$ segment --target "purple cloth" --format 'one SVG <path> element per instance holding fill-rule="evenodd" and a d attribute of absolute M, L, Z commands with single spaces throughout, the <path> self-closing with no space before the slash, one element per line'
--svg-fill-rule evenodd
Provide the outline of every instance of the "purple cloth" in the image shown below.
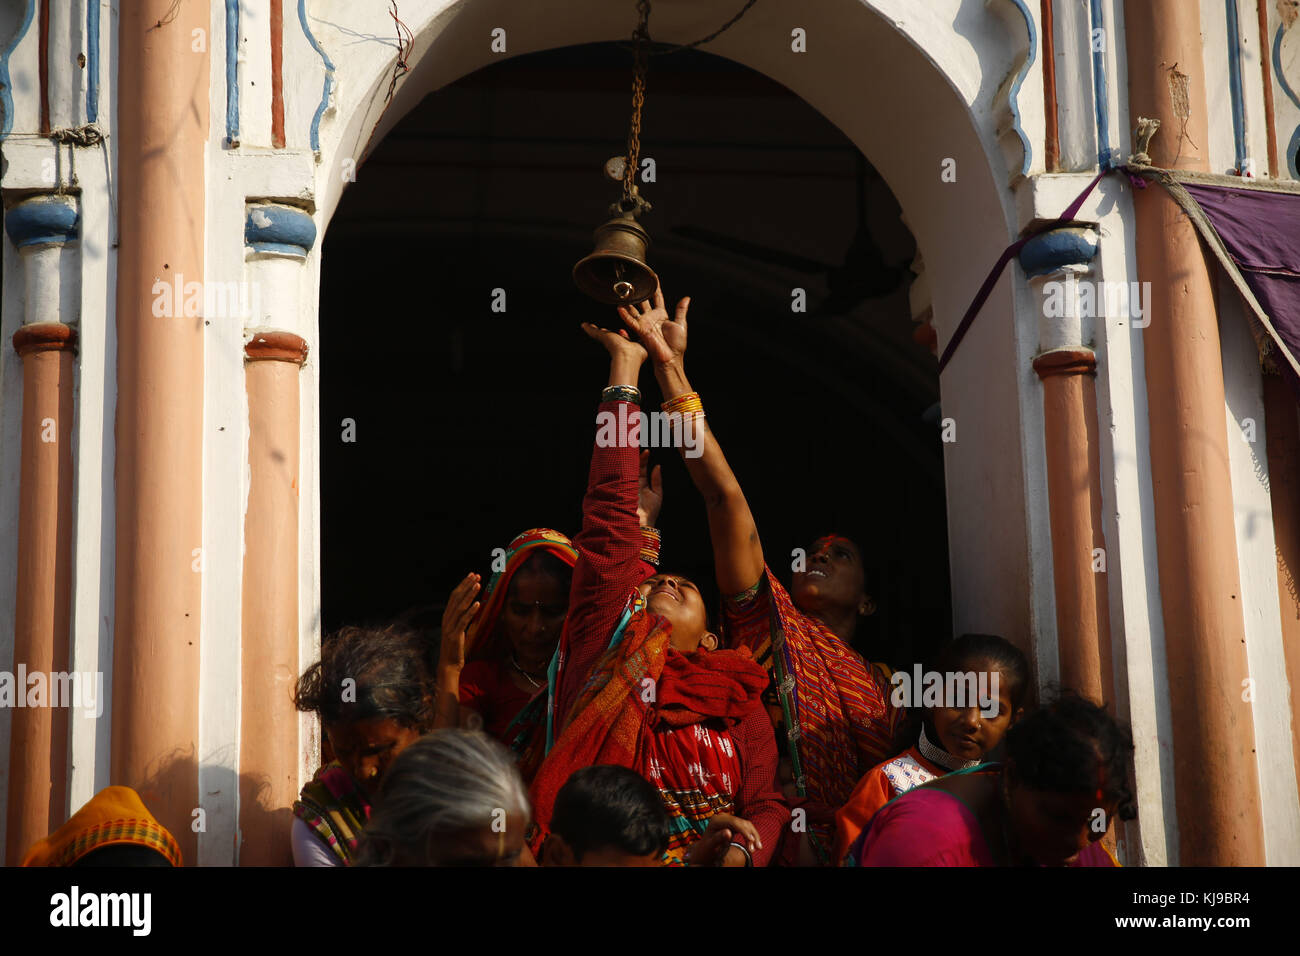
<path fill-rule="evenodd" d="M 1223 241 L 1230 257 L 1241 271 L 1244 279 L 1291 354 L 1300 357 L 1300 194 L 1284 193 L 1197 184 L 1183 183 L 1184 187 L 1201 208 Z M 1277 364 L 1299 397 L 1300 384 L 1286 359 L 1280 357 Z"/>

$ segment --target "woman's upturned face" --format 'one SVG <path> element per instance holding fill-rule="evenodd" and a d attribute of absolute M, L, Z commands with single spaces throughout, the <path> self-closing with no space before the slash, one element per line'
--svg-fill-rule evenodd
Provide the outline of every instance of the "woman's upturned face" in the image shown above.
<path fill-rule="evenodd" d="M 680 653 L 691 653 L 700 649 L 713 650 L 717 645 L 716 637 L 708 630 L 708 618 L 706 606 L 697 586 L 685 577 L 661 573 L 648 578 L 639 585 L 639 592 L 646 600 L 646 609 L 667 619 L 672 628 L 669 637 L 670 645 Z"/>
<path fill-rule="evenodd" d="M 864 590 L 864 567 L 859 547 L 850 539 L 836 535 L 830 535 L 816 540 L 808 553 L 806 570 L 793 574 L 791 596 L 798 609 L 815 617 L 835 614 L 850 608 L 856 612 L 862 610 L 869 614 L 874 611 L 874 604 Z"/>
<path fill-rule="evenodd" d="M 554 652 L 560 637 L 568 607 L 569 594 L 563 582 L 551 575 L 524 567 L 513 576 L 502 613 L 503 632 L 522 666 L 545 667 Z"/>
<path fill-rule="evenodd" d="M 391 763 L 403 750 L 422 735 L 418 728 L 404 725 L 393 718 L 372 718 L 348 723 L 331 723 L 324 726 L 337 758 L 373 804 L 384 774 Z"/>

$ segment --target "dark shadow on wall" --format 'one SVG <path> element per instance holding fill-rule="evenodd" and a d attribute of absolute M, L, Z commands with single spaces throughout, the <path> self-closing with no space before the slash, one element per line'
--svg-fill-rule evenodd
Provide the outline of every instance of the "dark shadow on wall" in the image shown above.
<path fill-rule="evenodd" d="M 241 841 L 237 857 L 241 865 L 263 865 L 292 866 L 290 831 L 294 819 L 291 806 L 268 806 L 266 795 L 270 789 L 269 781 L 263 775 L 239 774 L 228 768 L 204 767 L 204 791 L 200 793 L 197 806 L 190 809 L 185 817 L 167 815 L 165 795 L 192 790 L 200 770 L 193 753 L 177 750 L 160 760 L 144 781 L 135 788 L 147 808 L 181 845 L 185 866 L 198 864 L 196 824 L 199 820 L 210 831 L 218 825 L 214 800 L 238 790 L 240 817 L 235 823 L 236 839 Z M 202 809 L 201 816 L 193 811 Z"/>

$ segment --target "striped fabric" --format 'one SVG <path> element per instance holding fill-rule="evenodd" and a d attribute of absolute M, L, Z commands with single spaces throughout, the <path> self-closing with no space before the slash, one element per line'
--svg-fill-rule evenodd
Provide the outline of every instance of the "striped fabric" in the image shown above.
<path fill-rule="evenodd" d="M 300 799 L 293 804 L 293 814 L 305 822 L 319 838 L 344 865 L 351 865 L 364 825 L 369 820 L 371 807 L 364 794 L 340 762 L 335 761 L 319 770 L 315 778 L 301 789 Z"/>
<path fill-rule="evenodd" d="M 93 850 L 113 844 L 126 844 L 144 846 L 154 850 L 166 858 L 173 867 L 181 866 L 181 855 L 177 843 L 166 830 L 153 821 L 127 819 L 107 822 L 82 832 L 64 849 L 58 862 L 53 865 L 69 866 Z"/>
<path fill-rule="evenodd" d="M 182 866 L 182 855 L 178 844 L 169 832 L 158 823 L 134 790 L 121 786 L 110 786 L 99 792 L 61 827 L 29 848 L 22 862 L 22 866 L 71 866 L 92 851 L 111 845 L 129 845 L 146 847 L 159 853 L 174 867 Z"/>
<path fill-rule="evenodd" d="M 799 611 L 777 577 L 767 567 L 758 587 L 724 602 L 724 627 L 729 647 L 750 649 L 756 660 L 772 673 L 796 784 L 799 794 L 832 810 L 845 804 L 858 780 L 872 767 L 894 754 L 893 738 L 901 713 L 889 704 L 889 685 L 882 669 L 869 663 L 820 622 Z M 833 821 L 810 818 L 809 828 L 827 861 L 834 830 Z"/>
<path fill-rule="evenodd" d="M 659 616 L 640 610 L 628 617 L 615 642 L 601 658 L 573 708 L 571 719 L 534 778 L 531 794 L 540 840 L 548 832 L 556 795 L 575 768 L 600 764 L 615 764 L 635 770 L 658 787 L 673 828 L 666 863 L 682 864 L 685 850 L 704 834 L 710 818 L 719 812 L 754 813 L 751 821 L 775 843 L 777 835 L 767 818 L 778 815 L 782 825 L 787 817 L 778 801 L 760 820 L 761 806 L 748 807 L 744 799 L 746 770 L 759 778 L 761 766 L 746 767 L 734 731 L 746 712 L 756 715 L 759 729 L 770 736 L 770 729 L 756 707 L 765 675 L 743 652 L 721 651 L 680 654 L 669 646 L 670 625 Z"/>
<path fill-rule="evenodd" d="M 669 816 L 671 833 L 666 862 L 670 865 L 683 865 L 686 849 L 704 835 L 710 820 L 717 813 L 736 813 L 734 796 L 740 784 L 742 769 L 731 736 L 726 730 L 712 728 L 703 723 L 671 729 L 663 728 L 655 731 L 651 754 L 640 772 L 657 787 Z M 679 788 L 682 782 L 692 783 L 695 787 Z M 670 781 L 678 784 L 678 789 L 664 784 Z"/>

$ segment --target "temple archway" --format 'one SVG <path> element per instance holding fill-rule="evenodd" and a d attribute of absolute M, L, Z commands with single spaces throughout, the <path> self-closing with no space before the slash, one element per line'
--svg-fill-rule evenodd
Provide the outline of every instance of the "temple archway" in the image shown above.
<path fill-rule="evenodd" d="M 783 85 L 832 123 L 869 161 L 897 199 L 920 254 L 938 342 L 945 343 L 987 268 L 987 251 L 1007 244 L 1015 217 L 1006 185 L 1030 165 L 1015 138 L 1017 85 L 994 88 L 988 76 L 1024 74 L 1027 37 L 1016 30 L 1015 5 L 1008 0 L 1009 22 L 988 17 L 984 3 L 962 3 L 951 22 L 909 3 L 842 1 L 828 10 L 805 10 L 792 3 L 763 4 L 708 46 L 710 53 L 732 60 Z M 999 631 L 1028 646 L 1053 636 L 1050 560 L 1035 560 L 1047 519 L 1039 445 L 1041 410 L 1023 398 L 1018 386 L 1036 346 L 1036 331 L 1011 317 L 1030 314 L 1005 276 L 941 382 L 941 408 L 954 425 L 954 441 L 943 446 L 954 630 Z M 324 27 L 319 42 L 350 62 L 350 74 L 373 78 L 341 103 L 325 97 L 319 134 L 318 206 L 327 222 L 338 207 L 351 168 L 365 178 L 367 159 L 425 96 L 497 61 L 545 50 L 627 38 L 632 11 L 602 3 L 534 3 L 523 23 L 498 4 L 468 1 L 403 12 L 413 38 L 407 73 L 386 103 L 394 63 L 373 56 L 378 39 L 341 4 L 321 4 L 333 14 L 316 19 L 354 42 L 331 46 Z M 657 6 L 651 30 L 661 42 L 689 42 L 734 14 L 727 3 Z M 621 142 L 626 110 L 603 112 L 611 144 L 590 151 L 592 174 L 579 176 L 596 224 L 605 198 L 594 170 Z M 510 24 L 503 53 L 492 49 L 498 21 Z M 793 29 L 803 30 L 812 53 L 792 52 Z M 1005 50 L 1005 71 L 988 61 L 990 48 Z M 335 423 L 322 420 L 322 442 L 334 440 Z M 917 122 L 915 103 L 926 103 L 928 120 Z M 1027 581 L 1027 589 L 1007 589 L 1006 580 Z M 954 170 L 961 189 L 953 187 L 944 170 Z M 401 323 L 420 320 L 401 307 Z M 647 131 L 647 154 L 660 149 Z"/>
<path fill-rule="evenodd" d="M 586 251 L 611 190 L 590 158 L 617 149 L 627 103 L 627 55 L 612 44 L 592 44 L 518 57 L 487 67 L 428 97 L 383 139 L 338 207 L 323 252 L 321 320 L 323 627 L 410 614 L 436 625 L 436 605 L 468 569 L 488 570 L 489 550 L 541 523 L 575 533 L 592 440 L 592 391 L 602 382 L 604 354 L 576 330 L 582 319 L 608 325 L 616 316 L 577 294 L 568 271 Z M 759 522 L 769 563 L 787 573 L 793 550 L 832 528 L 860 540 L 878 609 L 859 637 L 864 654 L 904 667 L 951 630 L 937 366 L 908 302 L 916 246 L 885 183 L 840 131 L 782 86 L 730 61 L 691 51 L 655 59 L 655 94 L 646 111 L 657 177 L 642 190 L 657 206 L 644 219 L 654 238 L 651 257 L 673 299 L 689 293 L 693 301 L 689 368 Z M 711 554 L 702 505 L 675 451 L 655 450 L 666 476 L 664 563 L 712 588 Z M 407 301 L 400 348 L 360 366 L 346 344 L 354 318 L 393 298 Z M 339 440 L 346 420 L 356 422 L 355 442 Z"/>

